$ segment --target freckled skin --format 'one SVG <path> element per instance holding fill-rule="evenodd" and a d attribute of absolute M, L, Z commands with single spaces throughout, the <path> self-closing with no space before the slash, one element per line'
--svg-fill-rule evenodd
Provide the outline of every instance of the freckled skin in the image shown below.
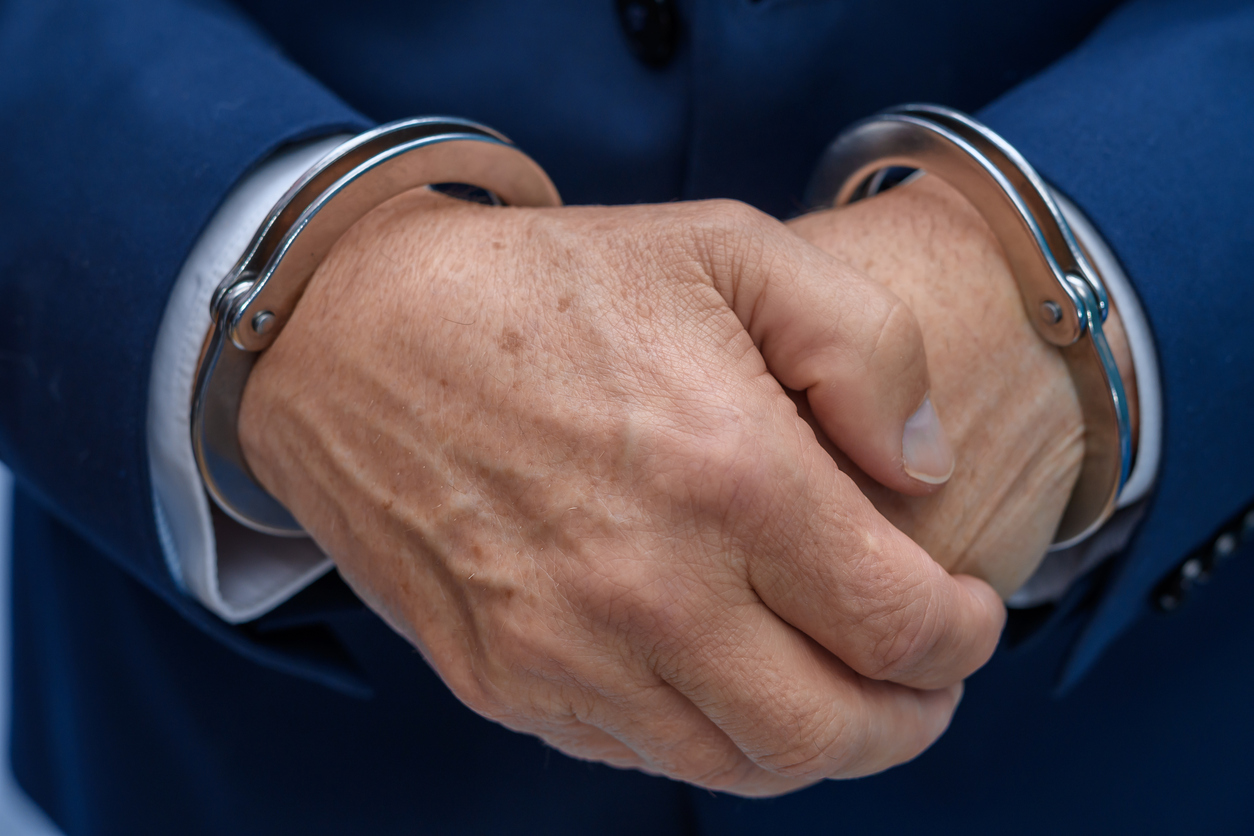
<path fill-rule="evenodd" d="M 784 792 L 827 778 L 867 774 L 914 757 L 942 733 L 958 701 L 962 679 L 988 659 L 1005 614 L 991 586 L 971 577 L 952 577 L 884 518 L 824 451 L 780 384 L 811 393 L 816 420 L 864 470 L 897 490 L 920 496 L 936 489 L 910 479 L 901 462 L 902 427 L 930 388 L 922 335 L 909 311 L 888 290 L 757 212 L 731 202 L 538 210 L 483 207 L 416 190 L 381 207 L 348 232 L 322 264 L 275 345 L 260 357 L 245 391 L 239 426 L 244 453 L 258 477 L 298 518 L 366 602 L 421 651 L 457 696 L 476 711 L 572 754 L 751 796 Z"/>

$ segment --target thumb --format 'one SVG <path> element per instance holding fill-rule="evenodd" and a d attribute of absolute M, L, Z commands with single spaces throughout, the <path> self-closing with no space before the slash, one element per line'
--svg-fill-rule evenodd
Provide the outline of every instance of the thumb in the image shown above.
<path fill-rule="evenodd" d="M 929 394 L 930 384 L 922 335 L 914 314 L 902 300 L 864 274 L 811 245 L 773 218 L 745 207 L 736 233 L 709 242 L 710 269 L 716 286 L 743 323 L 776 379 L 785 387 L 804 391 L 822 430 L 867 474 L 891 489 L 914 495 L 929 493 L 950 478 L 955 458 Z"/>

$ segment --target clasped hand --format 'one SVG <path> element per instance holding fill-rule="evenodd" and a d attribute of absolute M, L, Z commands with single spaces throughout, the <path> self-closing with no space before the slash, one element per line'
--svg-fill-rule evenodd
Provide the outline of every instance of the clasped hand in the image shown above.
<path fill-rule="evenodd" d="M 862 273 L 752 208 L 721 201 L 613 208 L 505 209 L 477 206 L 418 190 L 391 201 L 356 225 L 322 265 L 282 335 L 260 359 L 246 388 L 240 423 L 243 450 L 256 475 L 299 519 L 362 599 L 419 649 L 461 701 L 480 713 L 570 754 L 746 795 L 775 794 L 828 778 L 868 774 L 915 757 L 945 730 L 967 677 L 991 656 L 1005 615 L 1001 600 L 986 580 L 945 571 L 959 562 L 1006 592 L 1025 560 L 1006 569 L 996 528 L 953 525 L 978 504 L 958 478 L 983 493 L 982 510 L 1039 508 L 1022 497 L 1049 486 L 1052 504 L 1035 511 L 1022 550 L 1040 556 L 1075 472 L 1082 429 L 1066 376 L 1046 349 L 1031 355 L 1062 404 L 1061 440 L 1026 445 L 1027 429 L 971 444 L 971 430 L 1014 400 L 1013 388 L 963 392 L 950 368 L 944 393 L 931 384 L 925 347 L 966 320 L 919 318 L 886 284 L 866 250 L 845 255 Z M 838 252 L 841 224 L 858 224 L 857 207 L 802 220 L 796 230 Z M 1009 450 L 1019 457 L 994 479 L 976 465 Z M 961 429 L 951 449 L 928 392 Z M 943 544 L 944 554 L 930 554 L 914 541 Z"/>

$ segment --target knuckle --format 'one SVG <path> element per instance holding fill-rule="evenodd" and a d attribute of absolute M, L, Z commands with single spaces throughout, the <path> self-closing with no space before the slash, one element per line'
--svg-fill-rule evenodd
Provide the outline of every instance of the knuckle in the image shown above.
<path fill-rule="evenodd" d="M 768 216 L 746 203 L 732 199 L 712 199 L 699 202 L 695 207 L 697 222 L 710 228 L 739 230 L 759 226 Z"/>
<path fill-rule="evenodd" d="M 601 563 L 593 569 L 571 579 L 570 590 L 582 617 L 593 633 L 618 646 L 620 652 L 635 659 L 637 663 L 655 664 L 675 651 L 676 645 L 694 633 L 694 625 L 700 618 L 701 605 L 695 582 L 681 561 L 658 560 L 655 555 L 646 552 L 617 557 Z"/>
<path fill-rule="evenodd" d="M 868 619 L 872 635 L 876 636 L 867 651 L 860 672 L 872 679 L 892 680 L 913 674 L 927 661 L 940 641 L 942 628 L 938 609 L 931 594 L 919 594 L 917 587 L 911 587 L 897 595 L 897 602 L 890 605 Z"/>
<path fill-rule="evenodd" d="M 519 606 L 490 616 L 481 631 L 481 647 L 473 659 L 472 681 L 469 690 L 471 708 L 494 718 L 520 710 L 527 714 L 529 703 L 535 695 L 535 688 L 541 684 L 579 683 L 587 679 L 583 667 L 585 654 L 580 652 L 584 637 L 577 631 L 565 629 L 566 620 L 547 617 Z"/>
<path fill-rule="evenodd" d="M 743 202 L 729 199 L 717 199 L 699 202 L 693 209 L 686 229 L 701 260 L 714 275 L 735 275 L 745 266 L 763 261 L 769 248 L 767 244 L 774 228 L 783 228 L 768 215 Z"/>
<path fill-rule="evenodd" d="M 764 424 L 746 411 L 724 405 L 713 407 L 683 430 L 677 428 L 660 448 L 659 468 L 653 472 L 654 492 L 663 499 L 662 515 L 682 520 L 683 541 L 695 560 L 717 559 L 718 567 L 746 570 L 754 554 L 784 554 L 804 541 L 814 524 L 799 510 L 811 506 L 812 477 L 805 460 L 795 454 L 788 439 L 765 436 L 752 428 Z"/>
<path fill-rule="evenodd" d="M 712 512 L 721 516 L 738 506 L 750 503 L 770 490 L 770 468 L 765 464 L 766 454 L 760 439 L 745 426 L 747 417 L 734 409 L 715 407 L 689 426 L 677 433 L 672 467 L 679 471 L 668 476 L 677 476 L 670 492 L 682 494 L 680 498 L 700 512 Z"/>
<path fill-rule="evenodd" d="M 812 781 L 841 775 L 854 762 L 861 757 L 867 744 L 866 723 L 851 722 L 847 717 L 838 712 L 824 716 L 821 712 L 812 712 L 809 719 L 789 726 L 783 741 L 775 751 L 757 759 L 759 765 L 778 775 L 797 780 Z"/>
<path fill-rule="evenodd" d="M 864 321 L 868 330 L 863 342 L 865 365 L 870 368 L 903 367 L 909 368 L 924 361 L 925 356 L 922 332 L 915 314 L 905 302 L 893 294 L 884 291 L 876 294 L 870 303 L 870 309 Z"/>

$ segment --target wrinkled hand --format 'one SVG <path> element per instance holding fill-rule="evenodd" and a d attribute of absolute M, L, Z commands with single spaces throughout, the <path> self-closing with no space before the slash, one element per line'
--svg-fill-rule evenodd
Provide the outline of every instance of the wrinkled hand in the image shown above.
<path fill-rule="evenodd" d="M 755 211 L 727 202 L 620 208 L 500 209 L 415 191 L 380 208 L 354 227 L 320 268 L 283 333 L 258 362 L 246 389 L 239 423 L 245 455 L 260 480 L 290 508 L 365 601 L 420 650 L 461 700 L 480 713 L 573 754 L 739 793 L 776 794 L 824 778 L 867 774 L 912 758 L 943 733 L 960 695 L 961 681 L 991 655 L 1005 614 L 992 588 L 972 578 L 954 578 L 880 516 L 819 445 L 778 382 L 807 393 L 821 426 L 861 467 L 898 492 L 925 494 L 952 469 L 941 431 L 918 411 L 930 386 L 917 324 L 895 296 Z"/>
<path fill-rule="evenodd" d="M 829 442 L 828 448 L 885 515 L 950 570 L 982 577 L 1007 598 L 1033 573 L 1049 546 L 1079 472 L 1084 450 L 1083 421 L 1073 385 L 1060 352 L 1037 335 L 1028 320 L 1016 284 L 994 235 L 975 209 L 942 180 L 926 176 L 853 206 L 808 215 L 789 223 L 794 231 L 879 281 L 908 303 L 921 325 L 931 374 L 933 399 L 955 449 L 956 467 L 948 483 L 928 497 L 910 497 L 888 489 L 862 474 Z M 1124 379 L 1136 421 L 1135 375 L 1121 322 L 1114 307 L 1104 327 Z"/>

